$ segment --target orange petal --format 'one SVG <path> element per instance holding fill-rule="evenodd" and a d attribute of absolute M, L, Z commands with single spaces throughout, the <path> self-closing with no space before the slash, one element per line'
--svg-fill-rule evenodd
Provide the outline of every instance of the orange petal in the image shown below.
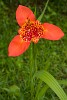
<path fill-rule="evenodd" d="M 17 56 L 18 56 L 25 52 L 28 48 L 30 44 L 30 42 L 21 41 L 23 40 L 20 38 L 20 35 L 16 35 L 10 43 L 8 49 L 8 56 L 14 56 L 12 57 Z"/>
<path fill-rule="evenodd" d="M 35 16 L 31 10 L 27 7 L 25 6 L 19 5 L 16 11 L 16 19 L 19 25 L 22 26 L 22 25 L 26 20 L 27 19 L 33 20 L 34 21 L 35 20 Z"/>
<path fill-rule="evenodd" d="M 46 23 L 43 24 L 43 25 L 45 29 L 45 32 L 43 36 L 41 37 L 49 40 L 58 40 L 64 36 L 64 34 L 62 30 L 58 27 L 52 24 Z"/>

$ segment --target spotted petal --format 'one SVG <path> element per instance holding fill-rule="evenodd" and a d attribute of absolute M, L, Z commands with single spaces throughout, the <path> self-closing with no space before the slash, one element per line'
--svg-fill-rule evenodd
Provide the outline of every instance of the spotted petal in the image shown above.
<path fill-rule="evenodd" d="M 35 16 L 31 10 L 27 7 L 25 6 L 19 5 L 16 11 L 16 19 L 19 25 L 22 26 L 22 24 L 27 20 L 25 19 L 35 20 Z"/>
<path fill-rule="evenodd" d="M 58 40 L 64 36 L 64 34 L 62 30 L 58 27 L 52 24 L 46 23 L 43 24 L 43 25 L 45 29 L 45 34 L 41 37 L 49 40 Z"/>
<path fill-rule="evenodd" d="M 30 42 L 21 41 L 23 40 L 20 38 L 20 35 L 16 35 L 10 43 L 8 49 L 8 56 L 14 56 L 12 57 L 18 56 L 24 53 L 28 48 L 30 44 Z"/>

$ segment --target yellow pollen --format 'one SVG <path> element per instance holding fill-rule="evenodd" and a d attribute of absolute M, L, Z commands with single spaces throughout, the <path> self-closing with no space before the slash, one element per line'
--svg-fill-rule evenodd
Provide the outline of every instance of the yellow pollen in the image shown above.
<path fill-rule="evenodd" d="M 27 41 L 34 41 L 32 42 L 37 43 L 39 39 L 39 37 L 40 39 L 43 34 L 44 34 L 45 30 L 41 23 L 38 21 L 30 21 L 29 19 L 27 20 L 26 21 L 19 30 L 20 31 L 18 31 L 22 39 L 22 40 Z"/>

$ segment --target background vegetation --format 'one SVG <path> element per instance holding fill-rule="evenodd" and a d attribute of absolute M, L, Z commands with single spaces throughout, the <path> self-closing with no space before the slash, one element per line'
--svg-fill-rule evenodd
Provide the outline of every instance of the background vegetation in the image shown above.
<path fill-rule="evenodd" d="M 34 13 L 35 9 L 35 6 L 37 12 L 36 16 L 38 19 L 38 17 L 41 13 L 43 9 L 46 2 L 46 0 L 0 0 L 0 100 L 30 100 L 30 90 L 28 81 L 29 77 L 29 49 L 22 55 L 18 57 L 14 58 L 12 57 L 8 57 L 8 46 L 12 38 L 17 34 L 17 29 L 18 31 L 19 27 L 16 21 L 15 16 L 15 12 L 19 4 L 21 4 L 29 7 Z M 42 20 L 42 22 L 47 22 L 52 23 L 58 26 L 64 31 L 65 35 L 61 40 L 57 41 L 52 41 L 40 39 L 40 40 L 37 45 L 38 52 L 37 53 L 37 60 L 38 70 L 43 69 L 49 68 L 49 72 L 58 80 L 61 79 L 67 79 L 67 33 L 67 1 L 65 0 L 50 0 L 49 4 Z M 57 96 L 54 93 L 51 89 L 48 89 L 46 94 L 45 94 L 41 100 L 58 100 Z M 62 87 L 67 94 L 67 87 L 64 85 L 62 85 Z"/>

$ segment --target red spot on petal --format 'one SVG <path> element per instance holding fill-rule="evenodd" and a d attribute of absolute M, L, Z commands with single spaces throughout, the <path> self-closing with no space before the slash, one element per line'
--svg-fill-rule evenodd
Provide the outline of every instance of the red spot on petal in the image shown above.
<path fill-rule="evenodd" d="M 32 42 L 37 43 L 39 39 L 40 37 L 41 39 L 41 37 L 44 33 L 44 28 L 39 21 L 32 21 L 28 20 L 25 22 L 26 23 L 22 25 L 22 26 L 18 31 L 21 36 L 21 38 L 25 41 L 34 41 Z"/>

